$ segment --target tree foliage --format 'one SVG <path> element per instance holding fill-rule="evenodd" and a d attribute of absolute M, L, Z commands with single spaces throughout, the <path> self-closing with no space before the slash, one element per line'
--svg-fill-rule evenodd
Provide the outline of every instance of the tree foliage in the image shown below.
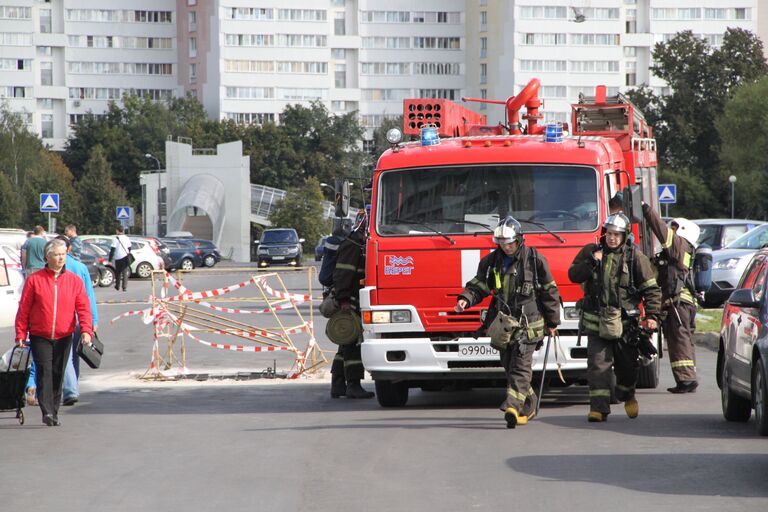
<path fill-rule="evenodd" d="M 41 140 L 34 134 L 29 131 L 27 124 L 22 115 L 9 109 L 7 104 L 3 103 L 0 107 L 0 171 L 6 175 L 16 189 L 23 188 L 26 184 L 28 172 L 36 163 L 43 148 Z"/>
<path fill-rule="evenodd" d="M 115 207 L 127 203 L 125 191 L 114 183 L 110 164 L 107 159 L 105 149 L 97 144 L 90 152 L 90 156 L 84 167 L 84 172 L 77 184 L 77 190 L 83 200 L 84 206 L 78 230 L 83 233 L 112 233 L 116 224 L 115 215 Z"/>
<path fill-rule="evenodd" d="M 21 203 L 18 195 L 15 191 L 10 178 L 4 173 L 0 173 L 0 226 L 4 227 L 21 226 Z"/>
<path fill-rule="evenodd" d="M 320 181 L 313 177 L 305 179 L 301 186 L 289 188 L 284 199 L 278 203 L 269 218 L 272 228 L 295 228 L 300 238 L 305 239 L 304 246 L 305 252 L 309 252 L 320 237 L 330 231 L 330 222 L 324 218 L 322 204 L 323 196 L 320 186 Z"/>

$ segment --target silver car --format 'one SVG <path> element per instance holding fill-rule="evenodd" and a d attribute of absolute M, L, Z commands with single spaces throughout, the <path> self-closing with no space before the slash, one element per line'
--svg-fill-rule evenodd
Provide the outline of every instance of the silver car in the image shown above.
<path fill-rule="evenodd" d="M 718 307 L 724 303 L 737 286 L 742 275 L 753 255 L 761 248 L 768 245 L 768 224 L 762 224 L 741 236 L 722 249 L 713 251 L 712 286 L 705 295 L 704 306 L 709 307 Z"/>

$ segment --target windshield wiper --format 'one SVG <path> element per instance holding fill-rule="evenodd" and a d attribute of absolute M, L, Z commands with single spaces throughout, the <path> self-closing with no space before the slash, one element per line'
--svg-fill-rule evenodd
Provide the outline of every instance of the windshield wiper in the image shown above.
<path fill-rule="evenodd" d="M 432 232 L 437 234 L 447 240 L 453 246 L 456 242 L 452 238 L 433 227 L 427 224 L 413 220 L 407 219 L 394 219 L 392 222 L 395 224 L 401 224 L 405 225 L 410 224 L 420 226 L 426 228 Z"/>
<path fill-rule="evenodd" d="M 452 222 L 462 224 L 470 224 L 480 226 L 486 229 L 493 234 L 494 229 L 485 224 L 479 222 L 463 220 L 444 218 L 439 220 L 448 222 Z M 477 232 L 475 232 L 473 236 L 477 236 Z"/>
<path fill-rule="evenodd" d="M 563 238 L 557 234 L 549 230 L 544 224 L 525 219 L 521 220 L 520 221 L 520 222 L 524 222 L 541 228 L 554 237 L 562 243 L 566 242 L 564 238 Z"/>

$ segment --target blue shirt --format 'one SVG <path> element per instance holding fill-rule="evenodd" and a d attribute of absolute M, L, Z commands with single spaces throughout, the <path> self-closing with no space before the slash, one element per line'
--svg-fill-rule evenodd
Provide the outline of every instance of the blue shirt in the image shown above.
<path fill-rule="evenodd" d="M 71 254 L 67 254 L 66 261 L 66 268 L 78 276 L 84 283 L 89 300 L 92 318 L 92 322 L 95 327 L 98 323 L 98 317 L 96 301 L 93 286 L 89 272 L 86 266 L 71 255 Z"/>
<path fill-rule="evenodd" d="M 74 237 L 70 238 L 71 252 L 70 254 L 76 259 L 79 260 L 81 259 L 82 246 L 82 242 L 78 235 Z"/>

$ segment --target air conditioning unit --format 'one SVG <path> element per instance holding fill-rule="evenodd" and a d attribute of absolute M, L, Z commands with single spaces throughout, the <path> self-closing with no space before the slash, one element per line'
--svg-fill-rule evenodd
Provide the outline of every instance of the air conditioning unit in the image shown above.
<path fill-rule="evenodd" d="M 72 103 L 73 107 L 80 107 L 81 105 L 81 104 L 80 100 L 74 100 Z"/>

